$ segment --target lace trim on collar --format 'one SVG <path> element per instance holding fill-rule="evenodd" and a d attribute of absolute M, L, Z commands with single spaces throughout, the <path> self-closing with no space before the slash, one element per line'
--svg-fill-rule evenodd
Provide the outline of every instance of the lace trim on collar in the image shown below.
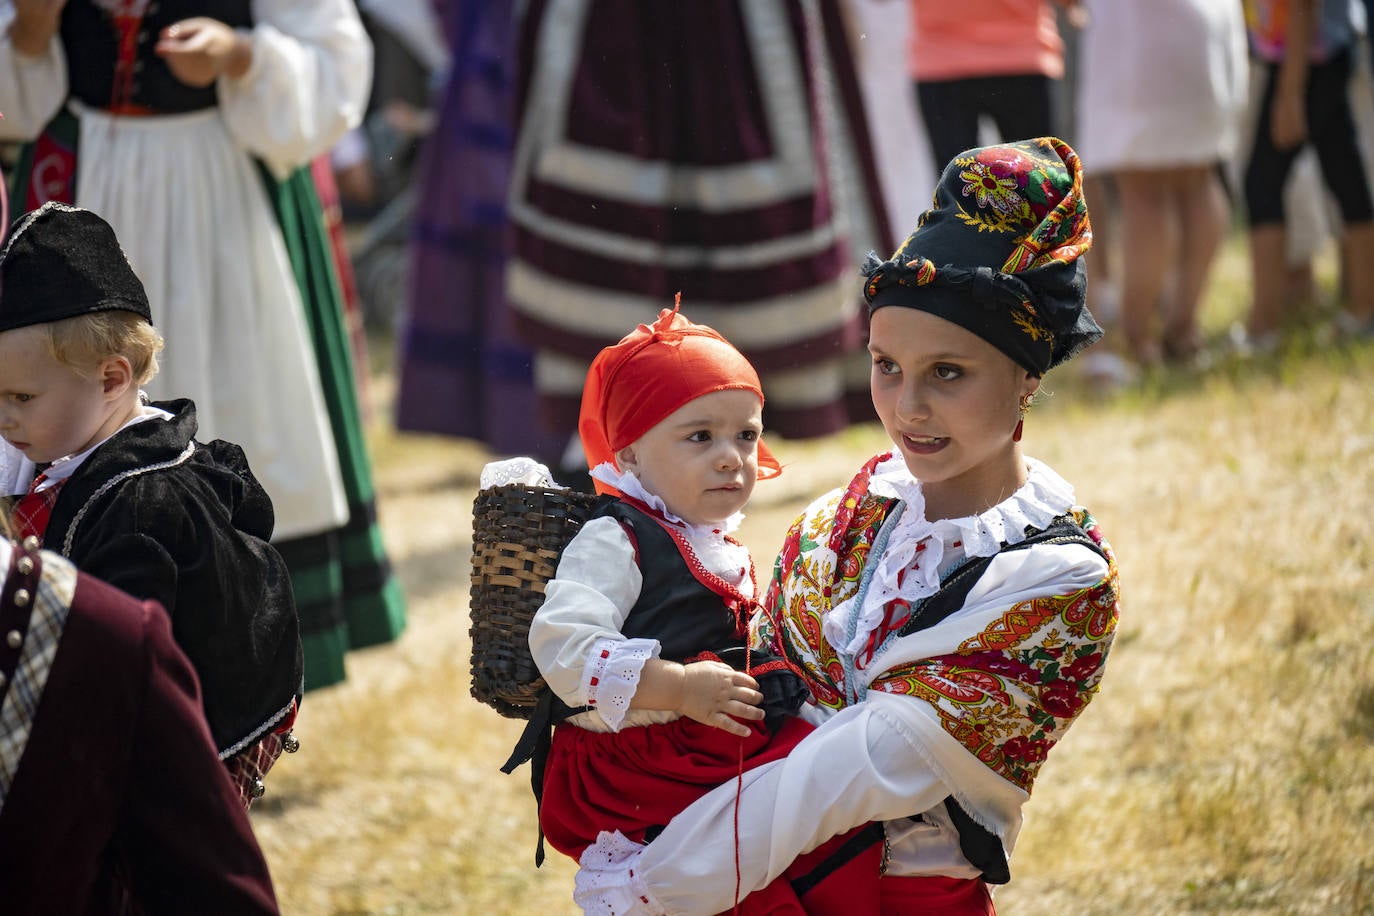
<path fill-rule="evenodd" d="M 1024 540 L 1026 527 L 1043 528 L 1074 505 L 1075 497 L 1072 486 L 1044 463 L 1034 458 L 1025 458 L 1028 472 L 1026 483 L 1005 500 L 980 514 L 931 522 L 925 520 L 925 503 L 920 481 L 912 475 L 900 455 L 894 455 L 876 467 L 870 483 L 870 491 L 876 495 L 900 498 L 907 506 L 905 516 L 909 524 L 922 522 L 943 534 L 954 534 L 953 540 L 962 540 L 968 556 L 990 556 L 1000 550 L 1002 543 L 1014 544 Z"/>
<path fill-rule="evenodd" d="M 647 490 L 632 471 L 622 471 L 607 461 L 590 471 L 592 477 L 616 489 L 623 494 L 642 502 L 659 512 L 670 522 L 683 528 L 694 538 L 699 535 L 707 539 L 736 532 L 745 516 L 738 511 L 717 525 L 697 525 L 681 519 L 668 508 L 660 496 Z"/>
<path fill-rule="evenodd" d="M 932 521 L 925 519 L 925 504 L 920 482 L 912 476 L 899 454 L 876 466 L 869 485 L 872 494 L 900 499 L 906 506 L 892 531 L 860 608 L 856 595 L 835 606 L 823 619 L 823 632 L 828 642 L 840 652 L 855 656 L 867 642 L 870 634 L 884 621 L 888 604 L 899 599 L 913 604 L 939 591 L 942 574 L 962 559 L 996 555 L 1003 543 L 1014 544 L 1024 540 L 1026 527 L 1042 529 L 1074 505 L 1073 488 L 1042 462 L 1027 458 L 1027 482 L 1004 501 L 978 515 Z"/>
<path fill-rule="evenodd" d="M 660 514 L 663 518 L 683 532 L 689 546 L 705 567 L 738 589 L 748 598 L 754 597 L 753 585 L 749 575 L 750 562 L 748 548 L 726 537 L 737 530 L 744 516 L 741 512 L 735 513 L 718 525 L 697 525 L 685 521 L 670 511 L 660 496 L 647 490 L 633 472 L 619 470 L 608 461 L 591 470 L 592 477 L 614 488 L 624 495 L 641 502 Z"/>

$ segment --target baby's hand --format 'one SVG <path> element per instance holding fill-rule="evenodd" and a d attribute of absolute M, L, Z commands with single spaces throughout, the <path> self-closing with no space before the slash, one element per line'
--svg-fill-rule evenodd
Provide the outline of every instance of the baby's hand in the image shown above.
<path fill-rule="evenodd" d="M 765 712 L 757 705 L 763 700 L 757 683 L 752 677 L 719 661 L 705 660 L 685 665 L 681 704 L 678 710 L 685 716 L 701 723 L 719 728 L 741 737 L 748 737 L 751 729 L 734 719 L 762 720 Z"/>

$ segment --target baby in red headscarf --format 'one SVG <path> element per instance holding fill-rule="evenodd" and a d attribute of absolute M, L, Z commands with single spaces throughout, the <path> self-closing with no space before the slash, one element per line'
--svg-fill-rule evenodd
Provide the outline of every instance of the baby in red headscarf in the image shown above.
<path fill-rule="evenodd" d="M 617 855 L 627 847 L 648 841 L 678 812 L 704 793 L 755 766 L 785 755 L 812 729 L 794 715 L 806 695 L 804 685 L 782 660 L 747 648 L 748 622 L 759 592 L 749 551 L 731 536 L 757 480 L 778 475 L 781 467 L 761 441 L 763 396 L 757 373 L 741 353 L 713 329 L 688 321 L 674 307 L 601 352 L 589 370 L 578 427 L 601 502 L 565 550 L 528 635 L 532 655 L 556 699 L 550 718 L 557 722 L 545 761 L 535 760 L 541 828 L 552 846 L 574 858 Z M 833 839 L 794 863 L 785 875 L 743 901 L 742 912 L 876 912 L 882 833 L 865 828 Z"/>

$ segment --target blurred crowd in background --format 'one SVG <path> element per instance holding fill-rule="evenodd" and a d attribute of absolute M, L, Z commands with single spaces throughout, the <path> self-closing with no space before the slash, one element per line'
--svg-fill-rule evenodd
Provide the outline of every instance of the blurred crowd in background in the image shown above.
<path fill-rule="evenodd" d="M 847 78 L 858 88 L 863 125 L 828 126 L 835 146 L 868 144 L 885 220 L 845 214 L 855 268 L 863 251 L 894 246 L 890 228 L 909 227 L 926 204 L 940 165 L 964 147 L 1024 135 L 1050 133 L 1068 139 L 1083 156 L 1091 181 L 1097 243 L 1092 259 L 1091 305 L 1112 333 L 1084 365 L 1094 384 L 1110 391 L 1161 365 L 1204 367 L 1220 353 L 1273 351 L 1296 322 L 1327 321 L 1335 332 L 1368 336 L 1372 311 L 1366 302 L 1316 302 L 1312 258 L 1340 242 L 1343 291 L 1364 297 L 1359 277 L 1348 277 L 1350 237 L 1362 245 L 1365 216 L 1342 208 L 1341 199 L 1360 196 L 1348 173 L 1323 179 L 1318 142 L 1291 143 L 1292 163 L 1247 177 L 1253 141 L 1283 65 L 1285 28 L 1307 8 L 1302 1 L 1163 0 L 1145 5 L 1131 0 L 981 0 L 955 5 L 915 0 L 842 0 L 791 5 L 818 20 L 834 7 L 848 51 L 816 56 L 812 73 L 825 67 L 835 103 Z M 368 120 L 333 153 L 365 317 L 370 326 L 398 332 L 401 428 L 474 436 L 500 451 L 532 450 L 554 458 L 565 432 L 547 417 L 569 408 L 546 397 L 579 370 L 556 362 L 543 330 L 518 317 L 533 309 L 514 305 L 515 326 L 501 316 L 520 296 L 467 274 L 447 285 L 425 279 L 427 248 L 454 243 L 453 225 L 435 226 L 437 210 L 473 206 L 475 189 L 456 187 L 454 170 L 471 176 L 482 140 L 474 130 L 487 118 L 486 170 L 482 180 L 508 183 L 481 189 L 501 236 L 480 255 L 501 272 L 528 230 L 503 210 L 522 114 L 530 111 L 534 62 L 553 55 L 547 31 L 555 20 L 571 55 L 583 33 L 565 19 L 574 3 L 488 4 L 406 0 L 360 4 L 376 46 L 376 76 Z M 1342 93 L 1364 167 L 1374 151 L 1374 109 L 1363 3 L 1327 0 L 1310 4 L 1316 19 L 1307 68 L 1322 93 Z M 1197 310 L 1220 246 L 1239 228 L 1276 215 L 1281 264 L 1253 267 L 1260 294 L 1250 319 L 1208 339 L 1198 326 Z M 418 406 L 428 392 L 457 384 L 455 349 L 475 360 L 463 388 L 476 400 L 493 379 L 505 380 L 493 403 L 519 403 L 512 367 L 531 351 L 549 356 L 547 369 L 533 368 L 547 434 L 512 438 L 481 419 L 437 415 Z M 624 73 L 653 79 L 652 56 L 668 45 L 649 26 Z M 1278 174 L 1283 176 L 1282 200 L 1251 219 L 1246 209 Z M 1330 106 L 1308 105 L 1326 137 L 1344 128 Z M 628 31 L 634 3 L 598 3 Z M 1274 225 L 1256 224 L 1252 241 L 1273 247 Z M 842 421 L 783 431 L 802 436 L 832 431 Z M 685 303 L 716 300 L 684 280 Z M 811 374 L 812 395 L 796 402 L 826 405 Z M 714 48 L 703 45 L 687 52 L 709 62 Z M 791 401 L 783 379 L 770 399 Z M 632 99 L 618 116 L 635 117 Z M 560 463 L 576 466 L 575 449 Z M 724 103 L 720 118 L 738 114 Z"/>
<path fill-rule="evenodd" d="M 866 369 L 854 276 L 866 251 L 890 252 L 927 203 L 940 168 L 961 149 L 1005 139 L 1052 133 L 1071 142 L 1086 163 L 1097 241 L 1091 260 L 1090 304 L 1110 334 L 1083 365 L 1094 386 L 1113 391 L 1162 366 L 1204 369 L 1221 354 L 1273 352 L 1294 327 L 1325 326 L 1329 337 L 1366 338 L 1374 331 L 1374 240 L 1366 166 L 1374 157 L 1374 104 L 1365 0 L 809 0 L 700 0 L 685 10 L 638 0 L 357 0 L 374 52 L 373 83 L 364 121 L 333 148 L 322 198 L 341 239 L 340 263 L 358 367 L 366 366 L 367 328 L 380 346 L 397 342 L 397 427 L 475 439 L 499 453 L 531 453 L 569 471 L 581 464 L 572 427 L 585 364 L 632 319 L 648 320 L 680 290 L 693 315 L 737 339 L 763 372 L 773 431 L 796 438 L 828 434 L 865 415 Z M 1239 231 L 1250 244 L 1253 306 L 1225 333 L 1204 334 L 1197 316 L 1219 250 Z M 1313 282 L 1312 258 L 1334 248 L 1341 264 L 1339 301 L 1322 301 Z"/>

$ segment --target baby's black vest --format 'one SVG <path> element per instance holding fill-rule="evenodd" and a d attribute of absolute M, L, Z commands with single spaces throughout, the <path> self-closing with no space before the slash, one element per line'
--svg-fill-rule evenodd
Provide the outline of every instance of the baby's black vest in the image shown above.
<path fill-rule="evenodd" d="M 637 561 L 643 580 L 640 595 L 620 631 L 627 637 L 659 640 L 662 659 L 681 662 L 705 650 L 718 653 L 745 645 L 743 633 L 738 630 L 735 614 L 726 606 L 725 599 L 696 578 L 672 537 L 661 524 L 641 511 L 619 500 L 610 500 L 593 510 L 592 517 L 612 517 L 628 528 L 636 547 Z"/>
<path fill-rule="evenodd" d="M 757 675 L 769 727 L 798 710 L 808 693 L 801 678 L 789 669 L 776 670 L 777 658 L 766 653 L 747 650 L 745 635 L 749 608 L 741 608 L 739 622 L 723 597 L 696 578 L 673 537 L 650 515 L 614 497 L 603 497 L 588 518 L 612 517 L 628 529 L 636 550 L 636 560 L 642 576 L 641 592 L 620 630 L 628 638 L 657 639 L 660 644 L 660 658 L 681 663 L 706 651 L 739 670 L 769 664 L 776 669 Z M 552 725 L 587 709 L 570 708 L 545 686 L 534 713 L 502 771 L 510 773 L 525 761 L 531 761 L 531 785 L 537 800 L 541 798 L 544 769 L 551 740 Z M 536 865 L 543 862 L 543 839 L 541 831 L 536 852 Z"/>

